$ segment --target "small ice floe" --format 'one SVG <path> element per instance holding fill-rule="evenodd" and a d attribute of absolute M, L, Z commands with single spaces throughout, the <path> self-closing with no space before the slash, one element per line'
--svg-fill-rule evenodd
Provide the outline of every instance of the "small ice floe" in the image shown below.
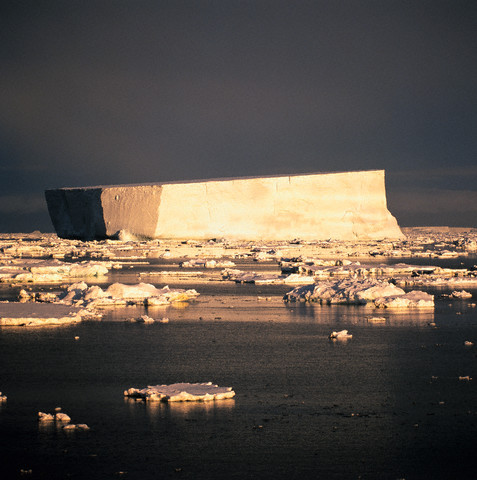
<path fill-rule="evenodd" d="M 142 315 L 142 316 L 135 319 L 136 322 L 139 323 L 143 323 L 147 324 L 154 323 L 155 321 L 153 318 L 147 315 Z"/>
<path fill-rule="evenodd" d="M 63 425 L 63 430 L 66 431 L 78 431 L 78 430 L 82 431 L 86 431 L 90 429 L 88 425 L 84 424 L 68 424 L 64 426 Z"/>
<path fill-rule="evenodd" d="M 352 334 L 350 334 L 349 335 L 348 330 L 343 330 L 338 332 L 334 331 L 329 335 L 330 340 L 331 339 L 342 340 L 346 340 L 352 338 Z"/>
<path fill-rule="evenodd" d="M 52 422 L 54 421 L 59 423 L 66 424 L 70 422 L 71 418 L 66 414 L 58 411 L 62 409 L 58 408 L 54 410 L 57 412 L 53 414 L 41 412 L 38 412 L 38 418 L 40 422 Z"/>
<path fill-rule="evenodd" d="M 0 325 L 5 326 L 16 326 L 29 327 L 49 325 L 61 325 L 75 323 L 82 321 L 84 314 L 81 309 L 70 306 L 40 303 L 42 304 L 32 303 L 10 302 L 2 305 L 2 310 L 0 314 Z"/>
<path fill-rule="evenodd" d="M 55 414 L 55 419 L 57 422 L 68 423 L 72 420 L 71 419 L 67 414 L 60 412 L 59 412 Z"/>
<path fill-rule="evenodd" d="M 367 319 L 368 323 L 377 324 L 381 324 L 386 322 L 386 318 L 384 317 L 368 317 Z"/>
<path fill-rule="evenodd" d="M 80 339 L 80 337 L 79 336 L 75 336 L 74 338 L 76 341 Z"/>
<path fill-rule="evenodd" d="M 472 380 L 472 377 L 468 376 L 460 376 L 458 377 L 460 381 L 468 381 Z"/>
<path fill-rule="evenodd" d="M 272 299 L 272 297 L 266 297 L 258 296 L 257 299 L 259 301 L 271 301 Z"/>
<path fill-rule="evenodd" d="M 145 401 L 166 402 L 201 401 L 209 401 L 227 399 L 234 397 L 235 393 L 231 387 L 220 387 L 210 382 L 206 383 L 179 383 L 167 385 L 161 385 L 149 386 L 143 389 L 131 388 L 124 391 L 124 396 Z"/>
<path fill-rule="evenodd" d="M 55 419 L 55 415 L 53 414 L 46 413 L 42 412 L 38 412 L 38 420 L 41 422 L 53 422 Z"/>
<path fill-rule="evenodd" d="M 462 291 L 454 291 L 451 293 L 451 297 L 461 299 L 467 299 L 472 298 L 472 294 L 464 290 L 460 290 Z"/>
<path fill-rule="evenodd" d="M 211 259 L 190 259 L 192 260 L 183 261 L 179 263 L 179 268 L 204 268 L 208 269 L 219 268 L 227 268 L 234 267 L 235 263 L 231 261 L 227 260 L 219 261 Z"/>
<path fill-rule="evenodd" d="M 165 317 L 161 318 L 163 319 L 158 319 L 157 322 L 160 323 L 169 323 L 169 318 Z"/>
<path fill-rule="evenodd" d="M 470 347 L 468 346 L 473 346 L 474 344 L 473 342 L 469 341 L 465 340 L 467 341 L 464 341 L 464 345 Z"/>
<path fill-rule="evenodd" d="M 0 393 L 0 403 L 8 401 L 7 400 L 7 396 L 1 393 L 3 392 L 0 392 Z"/>
<path fill-rule="evenodd" d="M 57 407 L 54 414 L 46 413 L 42 412 L 38 412 L 38 420 L 42 426 L 55 423 L 56 428 L 66 431 L 85 430 L 89 430 L 88 425 L 84 424 L 70 424 L 71 420 L 70 416 L 66 414 L 61 412 L 61 408 Z"/>

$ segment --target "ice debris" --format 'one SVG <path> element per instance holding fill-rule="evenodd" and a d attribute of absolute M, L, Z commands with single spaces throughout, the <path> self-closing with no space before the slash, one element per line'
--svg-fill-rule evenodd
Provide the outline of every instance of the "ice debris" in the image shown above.
<path fill-rule="evenodd" d="M 155 321 L 154 319 L 147 315 L 142 315 L 142 316 L 135 319 L 133 320 L 136 321 L 138 323 L 146 323 L 144 324 L 154 323 Z"/>
<path fill-rule="evenodd" d="M 231 387 L 220 387 L 210 382 L 206 383 L 179 383 L 167 385 L 163 385 L 149 386 L 142 389 L 134 388 L 130 388 L 124 391 L 124 396 L 136 399 L 140 399 L 145 401 L 166 402 L 197 401 L 207 401 L 227 399 L 236 396 Z"/>
<path fill-rule="evenodd" d="M 466 299 L 472 298 L 472 294 L 464 290 L 460 291 L 454 291 L 450 294 L 453 298 Z"/>
<path fill-rule="evenodd" d="M 7 396 L 1 393 L 3 392 L 0 392 L 0 393 L 0 403 L 8 401 L 7 400 Z"/>
<path fill-rule="evenodd" d="M 192 289 L 188 290 L 180 289 L 171 289 L 167 286 L 160 289 L 151 284 L 143 283 L 132 285 L 127 285 L 119 283 L 115 283 L 109 286 L 106 290 L 102 290 L 100 286 L 89 286 L 83 282 L 70 285 L 64 293 L 58 297 L 58 301 L 65 304 L 82 306 L 87 307 L 94 307 L 109 306 L 131 304 L 144 304 L 148 306 L 165 305 L 175 302 L 187 302 L 197 297 L 199 293 Z"/>
<path fill-rule="evenodd" d="M 371 303 L 380 308 L 391 307 L 434 307 L 434 297 L 424 292 L 414 291 L 407 293 L 402 289 L 387 281 L 374 279 L 357 279 L 350 279 L 321 281 L 316 284 L 298 287 L 285 294 L 284 301 L 289 302 L 318 302 L 322 304 L 364 304 Z"/>
<path fill-rule="evenodd" d="M 235 263 L 231 261 L 227 260 L 219 261 L 211 259 L 192 259 L 180 262 L 178 267 L 185 268 L 204 268 L 208 269 L 219 268 L 225 268 L 234 267 Z"/>
<path fill-rule="evenodd" d="M 38 419 L 41 425 L 55 423 L 56 427 L 65 430 L 65 431 L 82 430 L 84 431 L 89 429 L 88 425 L 84 424 L 70 424 L 71 420 L 70 416 L 60 411 L 62 408 L 57 407 L 54 414 L 42 412 L 38 412 Z"/>
<path fill-rule="evenodd" d="M 349 335 L 348 330 L 342 330 L 337 332 L 335 331 L 332 332 L 329 337 L 330 339 L 345 340 L 352 338 L 352 334 L 350 334 Z"/>

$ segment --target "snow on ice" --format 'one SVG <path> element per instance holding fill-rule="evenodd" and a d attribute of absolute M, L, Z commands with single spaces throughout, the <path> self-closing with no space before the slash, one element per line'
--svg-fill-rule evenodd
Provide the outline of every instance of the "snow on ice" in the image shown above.
<path fill-rule="evenodd" d="M 163 385 L 149 386 L 142 389 L 134 388 L 130 388 L 124 392 L 124 396 L 136 399 L 140 399 L 146 401 L 177 402 L 188 401 L 208 401 L 228 399 L 234 397 L 235 393 L 231 387 L 220 387 L 210 382 L 206 383 L 179 383 L 167 385 Z"/>
<path fill-rule="evenodd" d="M 351 279 L 321 281 L 317 284 L 298 287 L 284 295 L 285 302 L 318 302 L 322 304 L 365 304 L 370 303 L 382 308 L 387 307 L 434 307 L 434 300 L 433 296 L 424 292 L 414 291 L 408 293 L 388 281 L 382 280 L 363 278 Z"/>

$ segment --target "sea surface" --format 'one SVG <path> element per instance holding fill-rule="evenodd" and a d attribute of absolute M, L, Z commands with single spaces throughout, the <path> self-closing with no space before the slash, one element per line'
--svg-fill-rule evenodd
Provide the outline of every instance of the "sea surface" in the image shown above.
<path fill-rule="evenodd" d="M 195 303 L 149 309 L 146 313 L 155 318 L 169 317 L 169 323 L 140 324 L 127 321 L 146 312 L 142 307 L 127 307 L 108 311 L 104 320 L 59 327 L 0 328 L 0 390 L 9 397 L 0 407 L 0 478 L 63 479 L 346 479 L 477 479 L 477 306 L 477 290 L 466 289 L 475 295 L 470 301 L 445 298 L 446 289 L 436 290 L 436 309 L 377 310 L 366 306 L 330 306 L 284 303 L 281 296 L 292 287 L 280 285 L 239 285 L 221 282 L 191 283 L 202 294 Z M 220 386 L 231 386 L 236 393 L 235 399 L 215 402 L 166 404 L 137 402 L 123 397 L 125 388 L 161 384 L 210 381 Z M 53 412 L 59 406 L 75 423 L 86 423 L 91 430 L 66 432 L 51 425 L 42 426 L 37 419 L 38 411 Z M 346 342 L 329 340 L 330 331 L 346 329 L 354 336 Z M 371 321 L 375 316 L 384 317 L 384 322 Z M 168 284 L 184 288 L 184 282 Z M 465 341 L 475 342 L 475 346 L 464 346 Z M 11 295 L 4 289 L 2 300 Z M 458 380 L 468 375 L 473 380 Z"/>

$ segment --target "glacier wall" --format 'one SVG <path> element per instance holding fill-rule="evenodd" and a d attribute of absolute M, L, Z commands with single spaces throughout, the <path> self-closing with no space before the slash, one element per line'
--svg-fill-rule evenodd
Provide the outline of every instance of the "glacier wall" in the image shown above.
<path fill-rule="evenodd" d="M 65 188 L 46 190 L 45 194 L 50 216 L 59 237 L 89 240 L 117 237 L 121 230 L 139 238 L 168 238 L 201 239 L 213 238 L 286 240 L 296 238 L 307 240 L 334 239 L 395 239 L 404 237 L 396 220 L 387 209 L 384 170 L 261 177 L 251 177 L 154 184 Z"/>

